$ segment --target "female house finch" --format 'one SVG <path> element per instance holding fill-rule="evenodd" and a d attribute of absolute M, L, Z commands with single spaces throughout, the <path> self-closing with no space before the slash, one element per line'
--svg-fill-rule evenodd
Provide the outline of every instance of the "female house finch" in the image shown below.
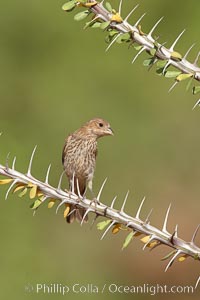
<path fill-rule="evenodd" d="M 95 118 L 86 123 L 82 127 L 71 134 L 66 138 L 62 156 L 62 161 L 64 169 L 69 181 L 69 187 L 72 192 L 72 187 L 74 187 L 74 191 L 78 196 L 78 189 L 83 197 L 87 186 L 92 192 L 92 183 L 95 167 L 97 152 L 97 139 L 104 136 L 109 135 L 113 135 L 113 132 L 108 122 L 100 118 Z M 85 209 L 77 209 L 73 204 L 71 207 L 71 211 L 75 209 L 76 210 L 67 217 L 67 222 L 72 223 L 75 217 L 79 221 L 81 221 L 85 213 Z"/>

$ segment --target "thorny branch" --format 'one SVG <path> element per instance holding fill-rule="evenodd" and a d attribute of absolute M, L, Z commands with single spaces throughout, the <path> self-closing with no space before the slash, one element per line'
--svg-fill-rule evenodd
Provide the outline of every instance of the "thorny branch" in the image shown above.
<path fill-rule="evenodd" d="M 8 163 L 9 157 L 8 155 L 5 166 L 0 164 L 0 175 L 7 177 L 0 180 L 0 185 L 5 184 L 10 184 L 5 197 L 7 199 L 10 192 L 18 192 L 20 197 L 22 197 L 29 192 L 29 199 L 35 199 L 31 207 L 35 212 L 41 204 L 48 202 L 48 208 L 52 208 L 56 201 L 59 203 L 56 210 L 57 212 L 60 207 L 64 207 L 64 217 L 70 214 L 70 205 L 72 204 L 86 209 L 86 212 L 80 225 L 82 225 L 87 214 L 92 213 L 95 217 L 95 221 L 98 216 L 103 216 L 106 220 L 97 224 L 97 228 L 101 230 L 105 230 L 101 238 L 102 240 L 110 229 L 112 229 L 112 233 L 116 233 L 123 229 L 127 230 L 128 234 L 123 245 L 123 248 L 127 247 L 134 237 L 144 235 L 141 240 L 144 244 L 143 251 L 146 247 L 153 249 L 161 245 L 165 245 L 170 247 L 174 250 L 167 255 L 161 260 L 170 259 L 165 269 L 166 272 L 178 257 L 178 261 L 184 261 L 188 256 L 200 261 L 200 248 L 196 246 L 194 241 L 200 226 L 198 225 L 192 237 L 191 241 L 187 242 L 178 237 L 178 227 L 177 225 L 172 233 L 168 232 L 167 227 L 168 218 L 171 204 L 167 210 L 162 229 L 159 229 L 151 225 L 149 220 L 151 212 L 147 216 L 146 220 L 141 220 L 140 215 L 145 199 L 143 199 L 134 217 L 124 212 L 126 202 L 128 198 L 128 192 L 126 195 L 120 210 L 114 208 L 116 197 L 112 200 L 111 206 L 108 206 L 100 202 L 102 193 L 106 180 L 103 183 L 97 196 L 98 204 L 80 195 L 73 194 L 73 187 L 71 192 L 65 191 L 61 189 L 61 186 L 63 174 L 61 176 L 57 187 L 52 187 L 49 183 L 50 166 L 48 167 L 45 180 L 43 182 L 33 177 L 31 171 L 33 159 L 35 153 L 36 147 L 35 147 L 32 154 L 26 175 L 15 170 L 15 164 L 16 158 L 14 158 L 11 168 Z"/>
<path fill-rule="evenodd" d="M 100 2 L 93 0 L 70 0 L 62 6 L 64 11 L 71 11 L 76 7 L 83 7 L 88 9 L 79 13 L 73 18 L 77 21 L 82 20 L 92 13 L 92 17 L 91 21 L 87 22 L 85 28 L 91 27 L 92 28 L 100 28 L 108 33 L 106 40 L 109 44 L 106 51 L 110 49 L 115 43 L 129 43 L 129 45 L 135 45 L 135 48 L 138 52 L 131 62 L 134 63 L 140 54 L 145 51 L 150 55 L 150 58 L 145 60 L 143 64 L 149 68 L 155 64 L 157 69 L 156 68 L 157 75 L 162 75 L 168 78 L 174 78 L 175 81 L 169 90 L 169 92 L 179 83 L 185 80 L 189 80 L 187 87 L 188 90 L 193 80 L 200 81 L 200 68 L 198 64 L 200 53 L 198 53 L 196 58 L 193 63 L 189 62 L 187 59 L 189 53 L 195 44 L 192 45 L 184 55 L 174 50 L 177 43 L 185 31 L 184 29 L 175 40 L 169 49 L 163 45 L 166 43 L 161 44 L 158 42 L 158 38 L 154 38 L 153 34 L 156 28 L 164 18 L 160 18 L 148 33 L 143 33 L 141 25 L 141 21 L 145 15 L 145 12 L 132 26 L 128 21 L 130 17 L 134 12 L 138 6 L 137 4 L 128 15 L 124 19 L 121 14 L 122 8 L 122 0 L 120 0 L 119 6 L 117 10 L 113 9 L 108 1 L 104 6 L 104 0 Z M 200 92 L 200 86 L 193 84 L 192 91 L 194 95 Z M 177 70 L 169 70 L 170 65 Z M 198 105 L 200 100 L 195 104 Z"/>

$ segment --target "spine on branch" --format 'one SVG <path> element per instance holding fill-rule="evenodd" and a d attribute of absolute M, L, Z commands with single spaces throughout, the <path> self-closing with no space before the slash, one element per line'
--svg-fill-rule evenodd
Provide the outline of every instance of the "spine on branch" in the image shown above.
<path fill-rule="evenodd" d="M 70 0 L 62 6 L 63 10 L 68 12 L 77 7 L 85 8 L 86 10 L 80 12 L 73 17 L 77 21 L 85 19 L 88 15 L 93 15 L 90 21 L 86 23 L 85 28 L 99 28 L 107 32 L 106 41 L 109 44 L 106 51 L 108 51 L 114 43 L 128 43 L 131 47 L 133 44 L 137 53 L 132 61 L 133 64 L 140 54 L 145 51 L 149 54 L 149 58 L 144 60 L 143 65 L 149 68 L 156 64 L 156 72 L 158 75 L 162 75 L 167 78 L 174 78 L 175 80 L 172 86 L 170 87 L 169 92 L 179 83 L 188 79 L 187 90 L 192 86 L 191 90 L 194 95 L 200 92 L 200 86 L 195 84 L 200 81 L 200 68 L 197 64 L 200 55 L 200 51 L 193 63 L 189 62 L 187 59 L 189 53 L 195 44 L 192 45 L 184 55 L 174 50 L 177 43 L 185 31 L 184 29 L 175 40 L 173 44 L 168 48 L 158 42 L 158 38 L 154 38 L 153 35 L 154 31 L 164 17 L 161 17 L 147 34 L 142 31 L 141 21 L 145 15 L 144 13 L 132 26 L 128 21 L 130 17 L 134 12 L 138 6 L 137 4 L 128 15 L 124 19 L 121 14 L 122 6 L 122 0 L 121 0 L 117 10 L 113 9 L 110 3 L 106 2 L 104 7 L 104 0 L 100 2 L 93 0 Z"/>
<path fill-rule="evenodd" d="M 0 185 L 10 184 L 5 197 L 7 199 L 10 192 L 17 193 L 20 198 L 28 194 L 30 199 L 34 201 L 33 202 L 30 207 L 35 212 L 43 204 L 47 203 L 48 208 L 52 208 L 56 202 L 57 205 L 56 213 L 60 207 L 64 207 L 64 216 L 65 218 L 71 213 L 70 206 L 72 204 L 79 208 L 84 208 L 86 211 L 81 224 L 82 225 L 86 216 L 90 213 L 94 215 L 94 221 L 100 216 L 104 217 L 105 220 L 97 224 L 97 229 L 104 230 L 101 239 L 103 239 L 110 229 L 114 235 L 121 230 L 127 230 L 127 236 L 123 244 L 122 249 L 126 248 L 133 239 L 137 237 L 144 243 L 143 251 L 146 247 L 152 249 L 164 244 L 173 250 L 161 259 L 163 260 L 170 259 L 165 269 L 166 272 L 175 260 L 182 261 L 189 257 L 199 261 L 200 259 L 200 248 L 196 245 L 194 241 L 200 225 L 198 225 L 192 237 L 191 241 L 187 242 L 181 239 L 178 235 L 178 227 L 177 225 L 172 233 L 168 232 L 167 227 L 168 218 L 170 210 L 170 206 L 168 207 L 163 224 L 162 229 L 158 229 L 150 224 L 150 220 L 151 210 L 145 220 L 141 219 L 140 215 L 145 199 L 143 199 L 134 217 L 124 211 L 126 202 L 128 197 L 128 192 L 126 195 L 120 210 L 114 208 L 116 197 L 112 200 L 111 206 L 108 206 L 100 202 L 102 193 L 106 180 L 103 183 L 97 196 L 98 204 L 88 199 L 74 193 L 72 187 L 72 192 L 65 191 L 61 189 L 61 186 L 63 174 L 61 176 L 57 187 L 52 187 L 49 182 L 50 165 L 48 168 L 44 182 L 37 179 L 32 176 L 31 171 L 33 159 L 35 153 L 36 147 L 35 147 L 32 154 L 26 175 L 15 170 L 15 164 L 16 158 L 14 158 L 11 168 L 8 164 L 8 157 L 5 166 L 0 164 L 0 175 L 6 177 L 0 180 Z"/>

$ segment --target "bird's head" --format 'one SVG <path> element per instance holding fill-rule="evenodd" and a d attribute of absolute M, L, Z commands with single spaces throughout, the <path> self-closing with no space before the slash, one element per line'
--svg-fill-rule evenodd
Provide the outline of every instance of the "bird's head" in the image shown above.
<path fill-rule="evenodd" d="M 83 127 L 84 129 L 87 133 L 88 134 L 97 138 L 109 135 L 114 135 L 113 131 L 110 126 L 110 124 L 106 121 L 100 118 L 95 118 L 86 123 Z"/>

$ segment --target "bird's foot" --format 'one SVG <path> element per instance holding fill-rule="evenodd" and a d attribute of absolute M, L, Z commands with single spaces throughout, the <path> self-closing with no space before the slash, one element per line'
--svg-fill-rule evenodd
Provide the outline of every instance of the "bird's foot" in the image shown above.
<path fill-rule="evenodd" d="M 69 198 L 73 198 L 71 197 L 75 195 L 73 192 L 66 189 L 65 190 L 63 190 L 69 194 Z M 84 198 L 85 197 L 81 198 L 78 197 L 77 202 L 77 203 L 81 202 Z"/>
<path fill-rule="evenodd" d="M 69 197 L 70 199 L 73 194 L 72 191 L 65 189 L 63 190 L 69 194 Z"/>

